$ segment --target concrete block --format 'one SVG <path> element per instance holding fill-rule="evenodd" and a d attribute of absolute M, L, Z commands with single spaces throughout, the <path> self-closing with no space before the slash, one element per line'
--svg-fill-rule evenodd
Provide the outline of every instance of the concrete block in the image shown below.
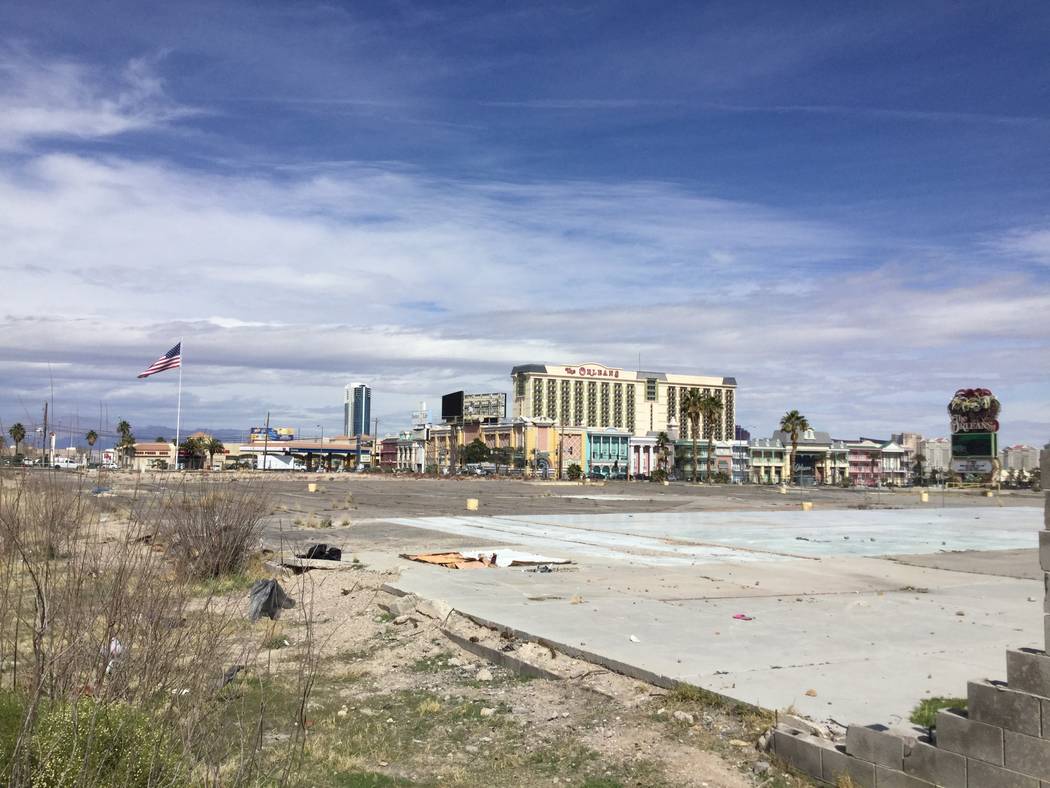
<path fill-rule="evenodd" d="M 985 723 L 1032 736 L 1038 737 L 1041 733 L 1041 716 L 1040 699 L 1036 696 L 1012 690 L 1000 683 L 970 681 L 968 685 L 968 714 L 971 720 Z"/>
<path fill-rule="evenodd" d="M 903 772 L 944 788 L 966 788 L 966 758 L 962 755 L 922 742 L 915 742 L 906 748 L 903 763 Z"/>
<path fill-rule="evenodd" d="M 478 511 L 479 507 L 479 500 L 475 498 L 467 498 L 466 501 L 466 509 L 469 511 Z"/>
<path fill-rule="evenodd" d="M 975 760 L 967 760 L 967 788 L 1041 788 L 1037 779 L 982 762 Z"/>
<path fill-rule="evenodd" d="M 893 770 L 879 765 L 876 769 L 877 788 L 935 788 L 936 784 L 899 771 Z"/>
<path fill-rule="evenodd" d="M 1016 690 L 1045 698 L 1050 698 L 1050 657 L 1046 653 L 1030 649 L 1007 650 L 1007 683 L 1010 689 Z"/>
<path fill-rule="evenodd" d="M 975 721 L 967 717 L 966 713 L 953 710 L 943 710 L 938 712 L 936 724 L 936 743 L 939 748 L 997 765 L 1003 765 L 1003 732 L 1002 728 Z"/>
<path fill-rule="evenodd" d="M 1007 769 L 1044 780 L 1050 780 L 1050 740 L 1030 737 L 1010 731 L 1006 731 L 1004 743 L 1004 764 Z"/>
<path fill-rule="evenodd" d="M 1050 573 L 1044 571 L 1043 575 L 1044 581 L 1044 615 L 1050 614 Z"/>
<path fill-rule="evenodd" d="M 1041 700 L 1041 718 L 1042 726 L 1041 737 L 1045 739 L 1050 739 L 1050 700 Z"/>
<path fill-rule="evenodd" d="M 1039 548 L 1040 566 L 1044 572 L 1050 571 L 1050 530 L 1043 530 L 1039 532 Z"/>
<path fill-rule="evenodd" d="M 825 744 L 815 737 L 804 734 L 794 734 L 778 729 L 773 732 L 773 751 L 778 758 L 791 767 L 805 774 L 818 780 L 822 779 L 822 750 L 828 747 L 830 743 Z"/>
<path fill-rule="evenodd" d="M 904 739 L 889 733 L 885 726 L 864 726 L 850 725 L 847 730 L 846 739 L 846 751 L 852 756 L 900 771 L 902 767 L 904 755 Z"/>
<path fill-rule="evenodd" d="M 813 503 L 808 501 L 803 501 L 801 504 L 802 511 L 811 511 L 813 508 Z"/>
<path fill-rule="evenodd" d="M 850 784 L 862 788 L 875 788 L 876 784 L 875 765 L 847 754 L 843 748 L 831 747 L 821 751 L 822 765 L 822 781 L 838 786 L 840 778 L 844 776 L 850 778 Z"/>

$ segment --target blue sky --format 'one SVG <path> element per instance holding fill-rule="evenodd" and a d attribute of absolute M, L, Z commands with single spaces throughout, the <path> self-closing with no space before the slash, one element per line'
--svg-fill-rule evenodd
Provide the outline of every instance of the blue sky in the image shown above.
<path fill-rule="evenodd" d="M 1043 444 L 1050 438 L 1050 183 L 1050 59 L 1045 55 L 1050 9 L 1045 3 L 529 3 L 33 3 L 7 4 L 0 36 L 0 268 L 8 285 L 0 335 L 0 418 L 32 420 L 53 379 L 60 417 L 97 412 L 99 399 L 134 424 L 172 423 L 173 380 L 133 376 L 181 335 L 187 339 L 187 420 L 194 425 L 247 428 L 269 409 L 278 422 L 341 428 L 340 389 L 349 380 L 369 380 L 382 430 L 403 426 L 416 403 L 455 388 L 506 390 L 511 365 L 533 361 L 598 362 L 730 375 L 740 380 L 739 419 L 754 432 L 767 435 L 782 412 L 796 407 L 837 436 L 946 431 L 945 403 L 958 386 L 988 386 L 1004 400 L 1003 441 Z"/>

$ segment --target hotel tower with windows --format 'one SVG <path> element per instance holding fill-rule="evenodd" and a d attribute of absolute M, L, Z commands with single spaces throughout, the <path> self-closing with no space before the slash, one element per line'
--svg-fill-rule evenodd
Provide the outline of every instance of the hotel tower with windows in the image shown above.
<path fill-rule="evenodd" d="M 690 438 L 690 426 L 682 411 L 682 394 L 695 388 L 722 401 L 722 413 L 710 423 L 701 423 L 698 438 L 705 439 L 709 436 L 718 441 L 730 441 L 734 439 L 736 378 L 626 370 L 588 362 L 584 364 L 528 364 L 512 368 L 513 412 L 515 417 L 532 419 L 545 418 L 562 427 L 621 429 L 637 437 L 666 432 L 679 439 Z"/>

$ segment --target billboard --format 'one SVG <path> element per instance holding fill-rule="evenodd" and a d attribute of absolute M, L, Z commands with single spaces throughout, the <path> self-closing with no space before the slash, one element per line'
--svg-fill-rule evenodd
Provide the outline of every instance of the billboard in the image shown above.
<path fill-rule="evenodd" d="M 503 392 L 468 394 L 464 396 L 463 415 L 464 420 L 491 421 L 497 421 L 506 417 L 506 409 L 507 395 Z"/>
<path fill-rule="evenodd" d="M 990 390 L 982 388 L 958 389 L 947 406 L 951 425 L 951 470 L 957 474 L 985 476 L 987 480 L 994 480 L 999 468 L 997 438 L 999 426 L 1000 403 Z"/>
<path fill-rule="evenodd" d="M 442 421 L 449 421 L 458 420 L 462 418 L 464 414 L 464 400 L 465 396 L 463 391 L 459 391 L 447 394 L 442 397 L 441 416 Z"/>
<path fill-rule="evenodd" d="M 983 432 L 964 432 L 952 434 L 952 458 L 957 459 L 980 458 L 994 458 L 997 454 L 997 433 Z"/>
<path fill-rule="evenodd" d="M 294 429 L 286 427 L 282 428 L 271 428 L 267 431 L 266 427 L 252 427 L 249 431 L 249 442 L 256 443 L 282 441 L 290 441 L 294 439 Z"/>

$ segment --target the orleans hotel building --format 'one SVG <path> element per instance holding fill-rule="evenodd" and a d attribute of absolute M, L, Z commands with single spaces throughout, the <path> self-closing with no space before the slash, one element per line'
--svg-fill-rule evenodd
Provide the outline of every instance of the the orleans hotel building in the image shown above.
<path fill-rule="evenodd" d="M 513 412 L 515 417 L 552 419 L 559 427 L 604 428 L 621 429 L 639 437 L 667 432 L 681 439 L 691 438 L 688 421 L 681 410 L 682 394 L 691 389 L 698 389 L 721 400 L 722 413 L 715 423 L 701 423 L 699 438 L 711 437 L 719 441 L 734 439 L 736 378 L 677 374 L 647 371 L 633 371 L 590 363 L 579 365 L 549 364 L 527 364 L 512 368 L 514 399 Z"/>

